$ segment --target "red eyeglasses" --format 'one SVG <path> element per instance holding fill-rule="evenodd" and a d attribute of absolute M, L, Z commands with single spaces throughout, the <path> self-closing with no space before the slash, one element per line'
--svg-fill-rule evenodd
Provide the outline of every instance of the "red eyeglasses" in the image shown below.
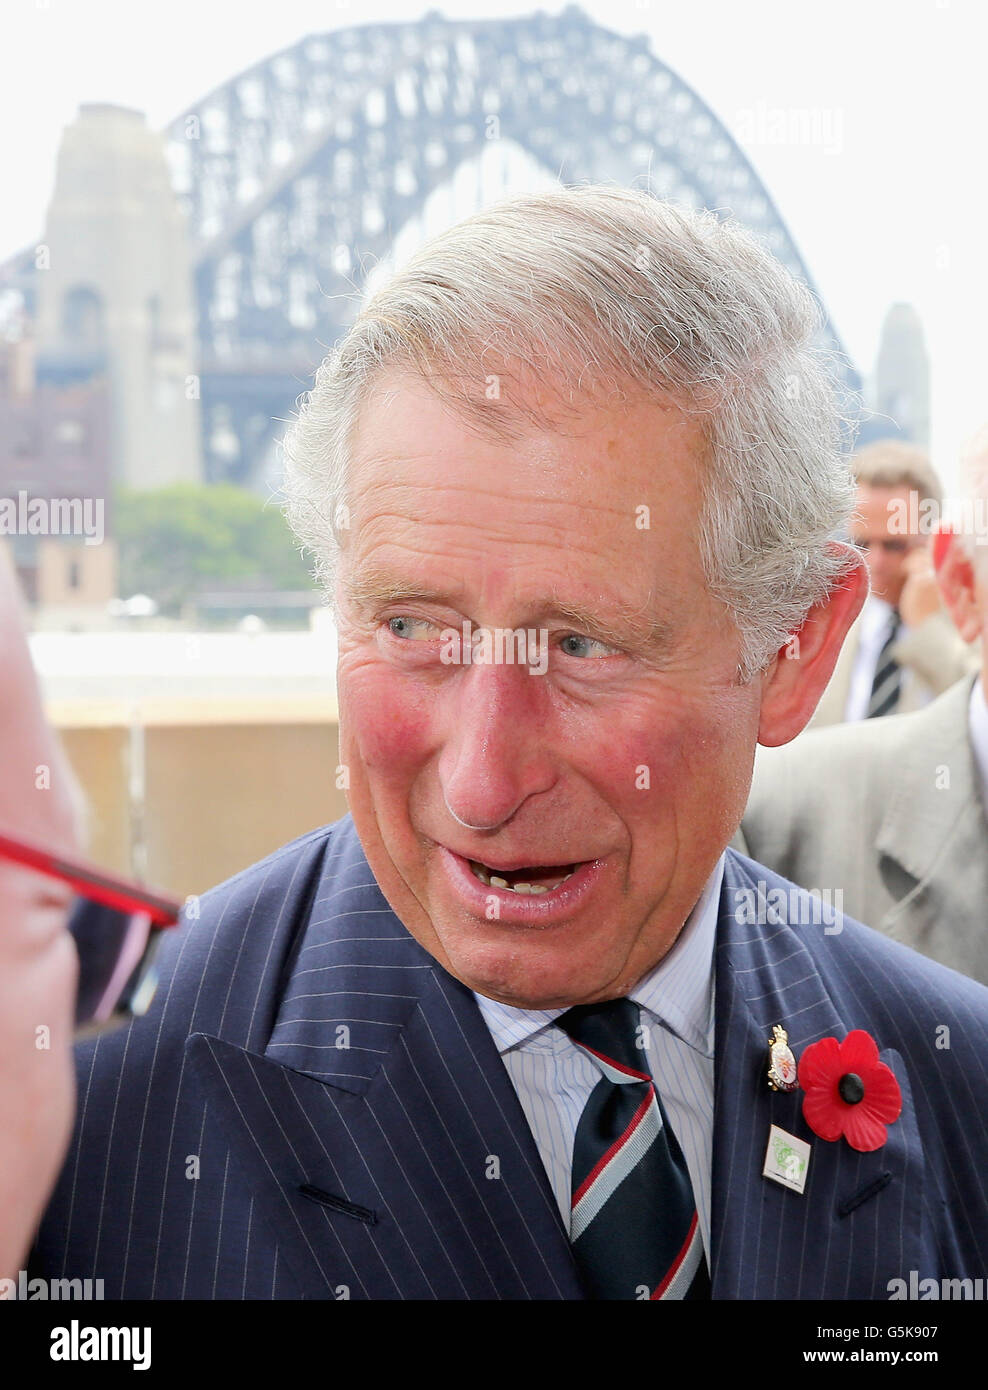
<path fill-rule="evenodd" d="M 143 886 L 109 874 L 82 860 L 54 853 L 39 844 L 0 830 L 0 857 L 36 870 L 69 884 L 78 893 L 67 923 L 76 943 L 80 966 L 75 1021 L 77 1039 L 105 1031 L 147 1011 L 158 983 L 154 963 L 163 930 L 177 924 L 183 905 L 175 899 L 147 891 Z"/>

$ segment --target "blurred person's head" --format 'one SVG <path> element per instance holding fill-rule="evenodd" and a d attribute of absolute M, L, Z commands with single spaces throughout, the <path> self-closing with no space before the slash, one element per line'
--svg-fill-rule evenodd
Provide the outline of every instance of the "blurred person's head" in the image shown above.
<path fill-rule="evenodd" d="M 960 497 L 943 527 L 933 537 L 933 554 L 938 583 L 946 606 L 959 633 L 967 642 L 982 641 L 982 679 L 988 693 L 988 645 L 984 641 L 988 612 L 988 424 L 985 424 L 967 441 L 962 450 L 960 465 Z"/>
<path fill-rule="evenodd" d="M 25 867 L 0 859 L 0 1277 L 12 1277 L 29 1243 L 62 1160 L 71 1128 L 74 1087 L 71 1053 L 78 957 L 66 924 L 72 895 L 67 886 Z M 57 851 L 72 852 L 80 839 L 82 799 L 60 744 L 46 722 L 22 624 L 20 597 L 7 553 L 0 548 L 0 805 L 0 827 Z"/>
<path fill-rule="evenodd" d="M 910 572 L 909 557 L 916 550 L 928 546 L 928 539 L 920 529 L 927 510 L 923 503 L 942 503 L 942 487 L 925 451 L 917 446 L 896 440 L 882 440 L 862 448 L 851 460 L 857 487 L 856 505 L 850 528 L 851 539 L 865 554 L 873 593 L 896 608 Z"/>
<path fill-rule="evenodd" d="M 339 635 L 340 740 L 353 819 L 375 877 L 406 928 L 452 974 L 479 992 L 530 1008 L 589 1001 L 623 994 L 667 952 L 740 818 L 748 793 L 755 743 L 786 743 L 808 722 L 867 589 L 862 560 L 840 540 L 854 499 L 828 365 L 812 345 L 820 320 L 811 294 L 736 224 L 673 207 L 631 190 L 595 186 L 515 199 L 477 214 L 428 244 L 367 305 L 326 362 L 286 444 L 290 517 L 334 595 Z M 444 643 L 466 623 L 488 632 L 537 631 L 549 654 L 545 667 L 443 657 Z"/>

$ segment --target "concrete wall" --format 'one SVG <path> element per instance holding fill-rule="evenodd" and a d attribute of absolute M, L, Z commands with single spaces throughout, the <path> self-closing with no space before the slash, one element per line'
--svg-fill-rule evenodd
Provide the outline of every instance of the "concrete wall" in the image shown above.
<path fill-rule="evenodd" d="M 283 709 L 279 715 L 214 714 L 194 720 L 155 720 L 130 729 L 122 720 L 98 722 L 52 710 L 53 718 L 90 805 L 89 857 L 108 868 L 137 877 L 180 898 L 206 890 L 295 837 L 347 814 L 345 794 L 337 788 L 338 730 L 335 720 L 294 717 Z"/>

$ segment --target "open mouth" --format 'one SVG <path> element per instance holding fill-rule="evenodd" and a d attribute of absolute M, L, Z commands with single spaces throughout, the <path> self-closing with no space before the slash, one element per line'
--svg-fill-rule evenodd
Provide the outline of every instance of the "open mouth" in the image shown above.
<path fill-rule="evenodd" d="M 468 860 L 470 867 L 475 877 L 486 886 L 504 889 L 520 895 L 541 895 L 551 892 L 569 879 L 580 865 L 576 863 L 550 866 L 528 866 L 509 871 L 492 868 L 477 861 Z"/>

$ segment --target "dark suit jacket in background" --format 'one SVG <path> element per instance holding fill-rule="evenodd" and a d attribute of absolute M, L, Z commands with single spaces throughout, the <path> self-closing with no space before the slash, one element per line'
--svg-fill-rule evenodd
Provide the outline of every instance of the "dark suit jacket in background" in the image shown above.
<path fill-rule="evenodd" d="M 201 916 L 167 944 L 162 987 L 148 1016 L 126 1030 L 80 1046 L 77 1132 L 34 1253 L 32 1274 L 103 1278 L 106 1298 L 335 1299 L 578 1299 L 582 1295 L 570 1249 L 535 1143 L 506 1070 L 471 993 L 434 962 L 394 916 L 370 872 L 350 817 L 295 842 L 205 896 Z M 712 1293 L 719 1299 L 887 1298 L 893 1278 L 983 1276 L 988 1241 L 985 1188 L 988 991 L 850 921 L 838 935 L 817 926 L 746 925 L 739 898 L 788 884 L 729 850 L 716 946 L 716 1074 L 712 1209 Z M 867 1028 L 900 1082 L 905 1107 L 882 1149 L 866 1154 L 815 1138 L 801 1118 L 799 1094 L 772 1093 L 766 1084 L 767 1038 L 777 1021 L 787 1028 L 796 1054 L 819 1037 Z M 807 1187 L 801 1196 L 761 1177 L 771 1122 L 813 1142 Z M 950 1028 L 950 1050 L 935 1046 L 941 1025 Z M 793 889 L 797 915 L 806 896 Z"/>

